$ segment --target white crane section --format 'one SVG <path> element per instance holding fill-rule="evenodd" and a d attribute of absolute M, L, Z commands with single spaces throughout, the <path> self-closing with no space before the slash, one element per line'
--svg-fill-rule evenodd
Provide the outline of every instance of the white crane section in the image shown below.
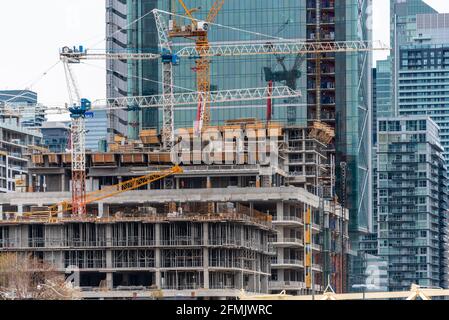
<path fill-rule="evenodd" d="M 194 46 L 187 46 L 179 50 L 176 54 L 182 58 L 193 58 L 201 55 L 209 57 L 230 56 L 273 55 L 271 54 L 286 55 L 320 53 L 342 53 L 361 52 L 379 50 L 388 50 L 389 48 L 380 41 L 354 41 L 332 42 L 306 42 L 299 40 L 292 39 L 283 41 L 264 41 L 249 43 L 225 43 L 211 43 L 210 47 L 207 51 L 198 49 Z"/>
<path fill-rule="evenodd" d="M 232 102 L 251 101 L 264 100 L 270 97 L 276 99 L 284 99 L 302 96 L 301 92 L 293 90 L 285 86 L 279 86 L 273 88 L 271 93 L 268 87 L 239 89 L 215 91 L 210 91 L 210 102 L 217 104 Z M 123 97 L 112 99 L 94 101 L 92 105 L 93 110 L 104 109 L 125 109 L 130 106 L 138 106 L 142 108 L 155 107 L 165 107 L 165 95 L 153 95 L 155 96 L 133 97 Z M 177 107 L 182 106 L 195 105 L 198 103 L 198 99 L 206 96 L 206 93 L 202 92 L 186 92 L 182 93 L 174 93 L 172 97 L 174 103 Z"/>
<path fill-rule="evenodd" d="M 172 54 L 180 58 L 197 58 L 200 54 L 209 57 L 231 56 L 268 55 L 276 54 L 283 55 L 327 53 L 344 53 L 389 50 L 389 47 L 380 41 L 362 41 L 310 42 L 305 42 L 299 39 L 287 39 L 289 40 L 264 41 L 254 41 L 245 43 L 229 42 L 210 43 L 210 47 L 207 51 L 198 49 L 194 46 L 185 46 Z M 70 63 L 76 63 L 82 60 L 154 60 L 162 58 L 162 54 L 144 53 L 91 53 L 88 51 L 82 51 L 66 47 L 61 51 L 61 56 L 69 60 Z M 171 47 L 170 42 L 159 43 L 161 47 L 171 51 Z M 165 24 L 162 22 L 157 23 L 161 26 Z M 164 34 L 164 31 L 160 31 L 159 34 Z"/>
<path fill-rule="evenodd" d="M 163 107 L 163 114 L 162 121 L 163 119 L 162 133 L 161 131 L 162 136 L 163 148 L 167 150 L 171 150 L 174 143 L 174 110 L 175 102 L 173 86 L 174 86 L 173 67 L 178 62 L 176 56 L 172 56 L 172 44 L 169 40 L 168 32 L 169 32 L 167 23 L 164 17 L 156 11 L 154 11 L 155 22 L 158 33 L 159 45 L 162 56 L 161 70 L 162 72 L 162 90 L 164 106 Z"/>
<path fill-rule="evenodd" d="M 155 60 L 160 58 L 160 54 L 144 53 L 114 53 L 98 52 L 92 53 L 86 50 L 80 50 L 80 48 L 75 48 L 65 47 L 61 50 L 60 55 L 61 59 L 66 59 L 70 63 L 79 63 L 83 60 Z"/>

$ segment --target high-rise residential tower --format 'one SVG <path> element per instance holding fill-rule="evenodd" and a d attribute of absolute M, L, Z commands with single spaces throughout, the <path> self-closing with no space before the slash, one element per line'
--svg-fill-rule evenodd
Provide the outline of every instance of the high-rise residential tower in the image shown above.
<path fill-rule="evenodd" d="M 397 77 L 399 66 L 398 62 L 399 56 L 399 47 L 406 44 L 412 43 L 417 34 L 417 14 L 433 14 L 438 12 L 422 0 L 390 0 L 390 32 L 391 46 L 393 50 L 393 53 L 391 57 L 392 67 L 393 72 L 392 75 L 393 84 L 392 89 L 392 101 L 393 99 L 392 110 L 393 114 L 398 115 L 397 106 L 397 95 L 398 77 Z"/>
<path fill-rule="evenodd" d="M 412 284 L 447 288 L 447 234 L 448 184 L 447 171 L 442 154 L 443 150 L 439 137 L 439 129 L 435 122 L 424 116 L 409 116 L 405 117 L 382 118 L 378 119 L 378 162 L 377 166 L 378 184 L 378 255 L 388 260 L 388 289 L 392 291 L 408 290 Z"/>

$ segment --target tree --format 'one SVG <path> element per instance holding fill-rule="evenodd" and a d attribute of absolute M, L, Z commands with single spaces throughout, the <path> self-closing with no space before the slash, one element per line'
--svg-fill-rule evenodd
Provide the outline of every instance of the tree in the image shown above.
<path fill-rule="evenodd" d="M 0 255 L 0 300 L 71 300 L 76 299 L 76 290 L 71 287 L 71 284 L 66 283 L 64 274 L 57 272 L 53 266 L 38 259 L 33 258 L 32 255 L 11 253 L 4 253 Z"/>

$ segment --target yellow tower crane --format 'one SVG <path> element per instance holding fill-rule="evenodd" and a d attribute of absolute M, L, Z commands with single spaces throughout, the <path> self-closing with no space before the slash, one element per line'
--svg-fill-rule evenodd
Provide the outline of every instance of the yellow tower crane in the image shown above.
<path fill-rule="evenodd" d="M 183 0 L 178 0 L 188 17 L 193 23 L 190 25 L 178 27 L 174 19 L 168 34 L 170 38 L 196 38 L 196 50 L 200 53 L 196 60 L 196 65 L 194 69 L 197 75 L 197 90 L 205 95 L 198 100 L 198 110 L 196 119 L 197 123 L 196 132 L 201 131 L 203 127 L 207 127 L 210 123 L 211 116 L 210 111 L 210 61 L 208 57 L 209 47 L 210 49 L 208 37 L 209 25 L 214 22 L 225 2 L 225 0 L 216 0 L 210 10 L 205 21 L 199 21 L 192 16 L 193 12 L 198 11 L 198 8 L 190 9 L 187 7 Z"/>

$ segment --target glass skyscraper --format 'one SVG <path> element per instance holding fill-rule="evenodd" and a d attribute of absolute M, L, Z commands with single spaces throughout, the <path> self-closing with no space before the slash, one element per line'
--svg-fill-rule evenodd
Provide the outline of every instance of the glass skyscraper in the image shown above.
<path fill-rule="evenodd" d="M 398 116 L 397 107 L 397 77 L 399 66 L 397 62 L 399 58 L 399 50 L 400 46 L 412 43 L 414 38 L 417 36 L 417 14 L 433 14 L 438 12 L 422 0 L 390 0 L 390 25 L 391 25 L 390 29 L 391 45 L 393 49 L 393 54 L 391 58 L 393 74 L 392 75 L 393 84 L 392 91 L 393 108 L 392 113 Z"/>
<path fill-rule="evenodd" d="M 447 224 L 448 194 L 447 186 L 448 182 L 447 171 L 442 154 L 443 149 L 440 143 L 438 128 L 435 122 L 425 116 L 409 116 L 405 117 L 379 118 L 378 145 L 378 162 L 377 167 L 378 183 L 377 187 L 378 205 L 378 255 L 388 261 L 388 288 L 392 291 L 409 290 L 412 284 L 447 288 L 447 264 L 448 235 Z"/>

